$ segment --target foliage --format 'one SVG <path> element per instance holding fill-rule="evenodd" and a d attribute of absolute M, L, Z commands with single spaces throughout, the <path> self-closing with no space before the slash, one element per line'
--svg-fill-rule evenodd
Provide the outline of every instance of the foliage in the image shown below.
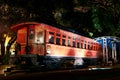
<path fill-rule="evenodd" d="M 88 29 L 90 30 L 87 32 L 91 32 L 93 33 L 93 37 L 102 36 L 118 36 L 120 33 L 118 32 L 119 28 L 120 20 L 120 7 L 119 9 L 120 5 L 120 0 L 86 0 L 88 1 L 84 0 L 85 1 L 79 0 L 74 0 L 79 2 L 75 5 L 80 8 L 81 7 L 86 8 L 84 7 L 89 7 L 86 12 L 87 14 L 89 11 L 89 9 L 92 13 L 91 15 L 92 19 L 91 20 L 93 24 L 91 26 L 92 30 Z M 78 11 L 83 12 L 85 11 L 81 11 L 85 9 L 83 9 L 81 10 L 76 10 Z"/>

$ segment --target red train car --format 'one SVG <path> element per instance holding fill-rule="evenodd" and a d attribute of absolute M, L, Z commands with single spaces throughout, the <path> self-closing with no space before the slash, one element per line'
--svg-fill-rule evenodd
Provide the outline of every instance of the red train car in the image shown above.
<path fill-rule="evenodd" d="M 17 39 L 16 41 L 20 48 L 19 49 L 16 55 L 23 56 L 27 58 L 30 57 L 33 64 L 39 65 L 43 65 L 47 67 L 48 68 L 52 69 L 60 67 L 71 67 L 87 65 L 95 64 L 97 60 L 98 60 L 101 55 L 101 46 L 96 42 L 94 40 L 87 37 L 82 36 L 69 31 L 65 30 L 49 25 L 43 23 L 31 22 L 25 22 L 27 23 L 23 23 L 12 26 L 12 30 L 17 31 Z M 37 55 L 39 57 L 33 57 Z"/>

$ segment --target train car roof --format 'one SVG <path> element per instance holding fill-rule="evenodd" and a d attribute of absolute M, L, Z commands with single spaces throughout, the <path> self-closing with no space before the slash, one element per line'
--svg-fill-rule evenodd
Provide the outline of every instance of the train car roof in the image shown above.
<path fill-rule="evenodd" d="M 25 25 L 32 24 L 30 25 L 37 24 L 41 24 L 37 22 L 22 22 L 24 23 L 20 23 L 12 26 L 11 27 L 12 30 L 16 31 L 24 27 L 24 26 L 21 25 Z"/>
<path fill-rule="evenodd" d="M 11 29 L 15 31 L 16 31 L 24 27 L 26 27 L 21 25 L 30 25 L 31 23 L 31 25 L 44 24 L 52 26 L 56 28 L 60 29 L 74 33 L 79 34 L 77 35 L 85 36 L 86 38 L 86 36 L 70 28 L 68 28 L 65 26 L 60 25 L 58 24 L 54 24 L 41 22 L 25 22 L 21 23 L 11 26 Z"/>
<path fill-rule="evenodd" d="M 117 42 L 120 42 L 120 38 L 115 36 L 102 36 L 100 37 L 94 38 L 94 40 L 107 39 L 112 39 Z"/>

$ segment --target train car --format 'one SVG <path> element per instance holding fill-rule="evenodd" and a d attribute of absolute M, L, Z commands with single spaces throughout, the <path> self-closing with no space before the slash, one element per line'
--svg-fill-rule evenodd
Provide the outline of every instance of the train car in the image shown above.
<path fill-rule="evenodd" d="M 120 63 L 120 38 L 113 36 L 101 36 L 103 37 L 98 37 L 93 40 L 95 40 L 101 44 L 103 50 L 102 54 L 103 52 L 103 62 L 106 64 L 115 64 L 116 62 L 116 64 Z"/>
<path fill-rule="evenodd" d="M 62 68 L 73 67 L 79 67 L 87 65 L 92 65 L 96 64 L 96 61 L 101 57 L 102 53 L 101 47 L 97 41 L 96 43 L 93 39 L 86 37 L 80 35 L 69 31 L 58 28 L 55 26 L 49 25 L 44 23 L 30 22 L 25 22 L 27 23 L 22 23 L 12 26 L 12 30 L 16 31 L 17 33 L 17 39 L 16 41 L 17 45 L 16 52 L 15 56 L 19 56 L 20 58 L 20 59 L 16 61 L 21 61 L 24 59 L 25 62 L 23 63 L 27 63 L 31 62 L 35 65 L 43 65 L 46 67 L 50 69 L 54 69 L 62 67 Z"/>

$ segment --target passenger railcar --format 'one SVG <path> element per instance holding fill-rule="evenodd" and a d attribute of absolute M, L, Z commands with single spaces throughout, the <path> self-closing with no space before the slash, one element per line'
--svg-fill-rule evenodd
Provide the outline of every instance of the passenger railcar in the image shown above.
<path fill-rule="evenodd" d="M 103 62 L 106 64 L 113 64 L 118 63 L 116 64 L 120 63 L 120 38 L 113 36 L 101 36 L 103 37 L 98 37 L 93 40 L 95 40 L 101 44 L 103 51 Z"/>
<path fill-rule="evenodd" d="M 12 26 L 12 30 L 16 31 L 17 33 L 17 38 L 16 42 L 17 44 L 16 55 L 18 60 L 16 61 L 22 61 L 24 60 L 27 65 L 30 62 L 34 64 L 35 65 L 43 65 L 48 68 L 51 69 L 53 69 L 61 67 L 65 68 L 68 67 L 74 67 L 88 65 L 94 65 L 96 62 L 101 56 L 102 49 L 100 45 L 92 39 L 87 37 L 82 36 L 69 31 L 65 30 L 49 25 L 43 23 L 31 22 L 25 22 L 27 23 L 23 23 Z M 27 61 L 28 59 L 29 61 L 29 62 Z"/>

